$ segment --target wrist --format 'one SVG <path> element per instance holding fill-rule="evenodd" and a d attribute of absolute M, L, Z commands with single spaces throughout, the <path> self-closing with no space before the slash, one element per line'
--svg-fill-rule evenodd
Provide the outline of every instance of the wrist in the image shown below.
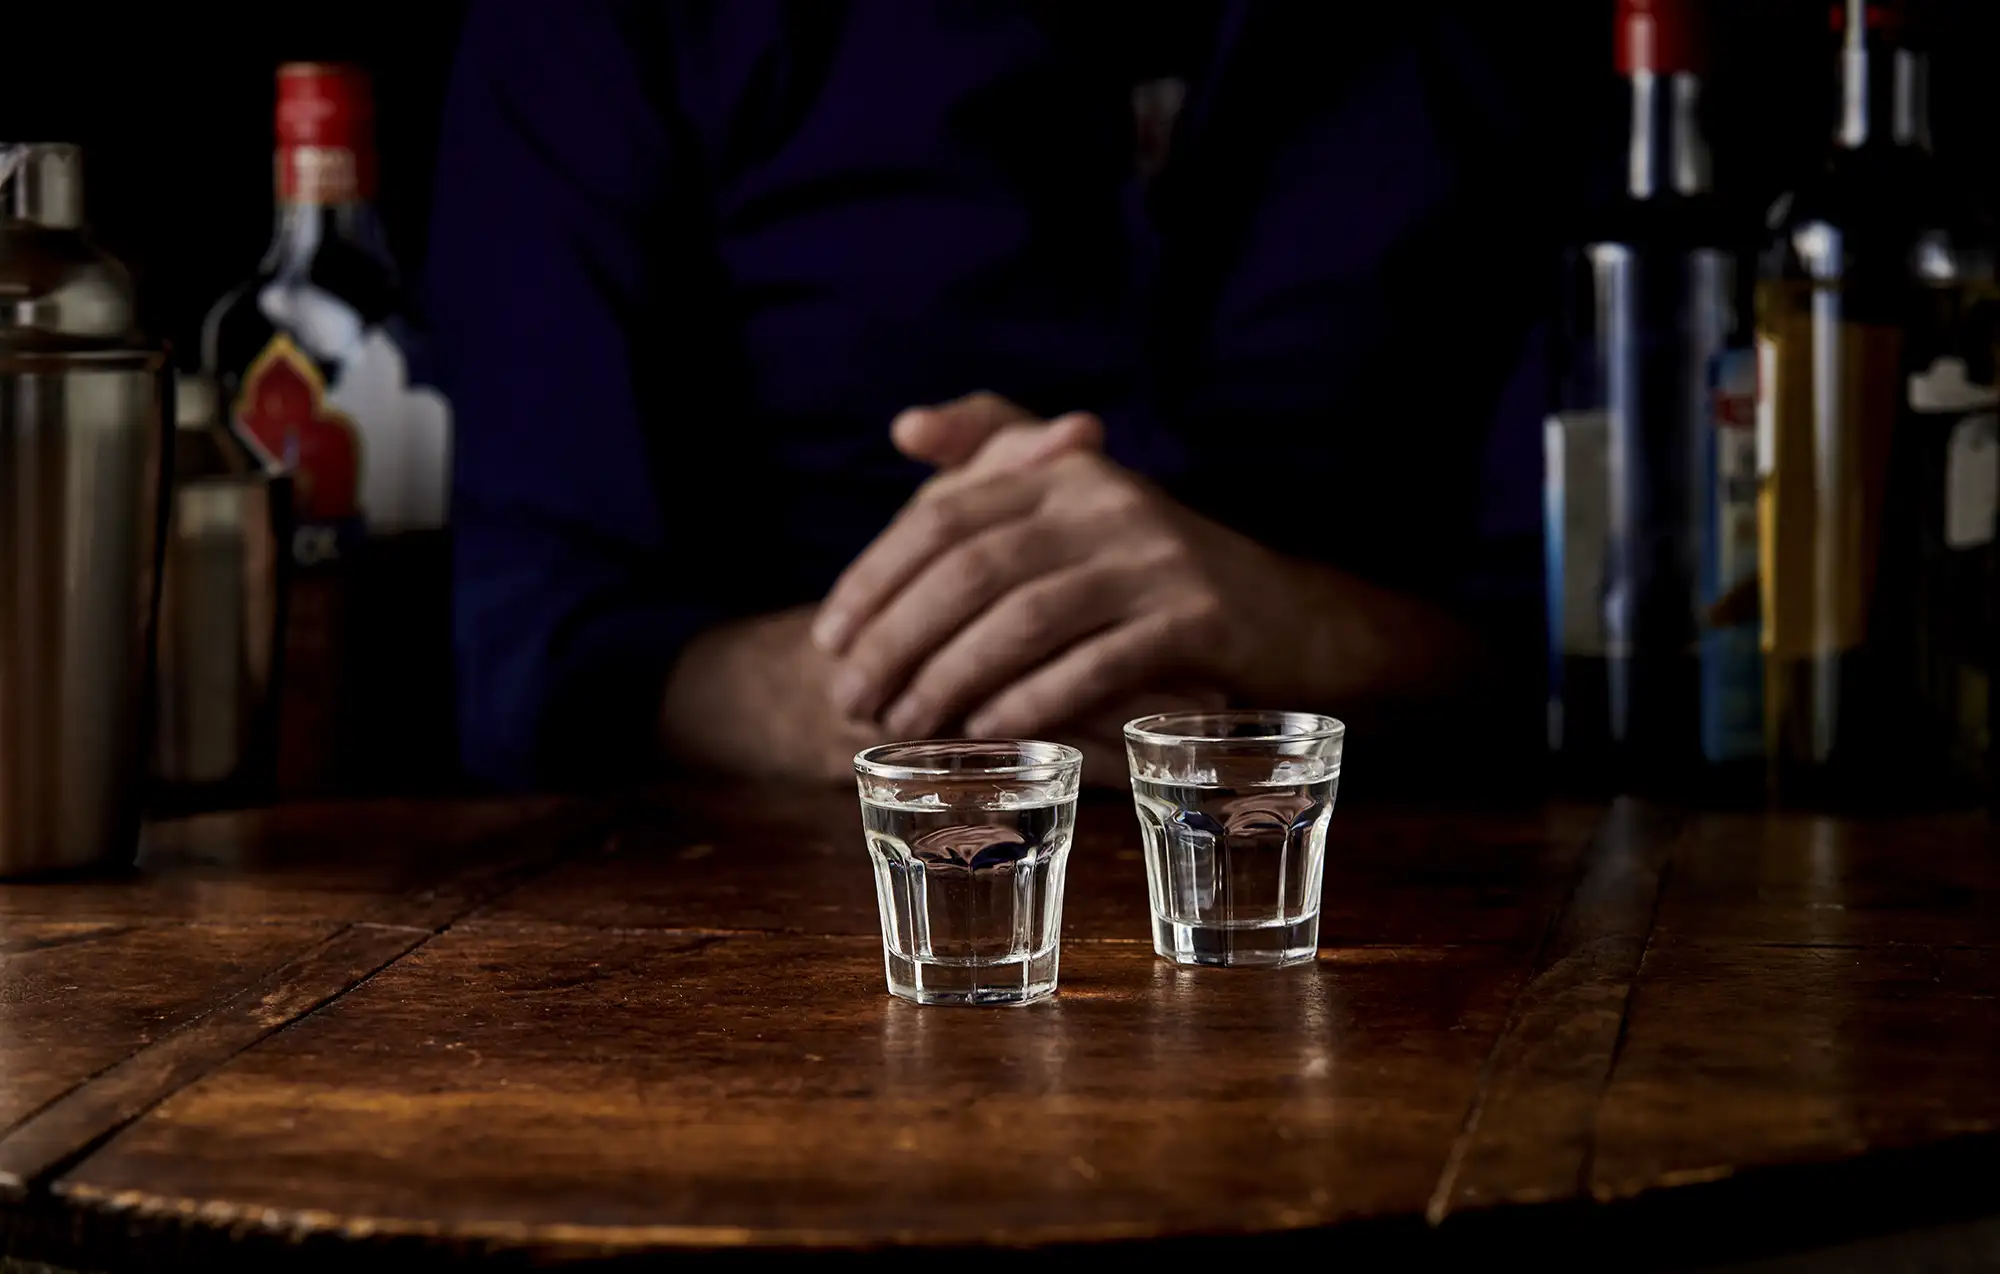
<path fill-rule="evenodd" d="M 726 624 L 703 633 L 690 643 L 668 678 L 661 709 L 661 735 L 669 755 L 683 763 L 737 775 L 805 778 L 831 782 L 850 776 L 852 753 L 879 740 L 867 724 L 845 720 L 832 708 L 827 691 L 832 661 L 815 647 L 807 635 L 814 611 L 808 607 Z"/>

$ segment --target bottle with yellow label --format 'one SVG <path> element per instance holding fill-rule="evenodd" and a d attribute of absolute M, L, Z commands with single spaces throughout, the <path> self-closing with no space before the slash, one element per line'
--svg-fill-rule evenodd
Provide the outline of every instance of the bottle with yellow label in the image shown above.
<path fill-rule="evenodd" d="M 1818 803 L 1900 805 L 1975 793 L 1987 768 L 1988 589 L 2000 455 L 1995 436 L 1994 258 L 1984 219 L 1955 194 L 1931 154 L 1923 15 L 1914 4 L 1847 0 L 1834 14 L 1841 35 L 1839 117 L 1834 145 L 1816 177 L 1778 202 L 1758 291 L 1758 517 L 1767 753 L 1778 794 Z"/>

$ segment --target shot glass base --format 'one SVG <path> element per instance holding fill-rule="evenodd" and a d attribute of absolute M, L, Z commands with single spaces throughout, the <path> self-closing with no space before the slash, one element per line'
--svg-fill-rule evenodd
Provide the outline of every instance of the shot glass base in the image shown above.
<path fill-rule="evenodd" d="M 921 961 L 885 952 L 888 992 L 912 1003 L 940 1006 L 1004 1007 L 1030 1004 L 1053 996 L 1057 987 L 1057 953 L 1053 951 L 1017 960 L 981 964 Z"/>
<path fill-rule="evenodd" d="M 1153 916 L 1154 946 L 1158 955 L 1177 964 L 1236 967 L 1280 967 L 1311 962 L 1316 958 L 1319 922 L 1317 914 L 1297 921 L 1252 927 L 1223 927 L 1185 924 Z"/>

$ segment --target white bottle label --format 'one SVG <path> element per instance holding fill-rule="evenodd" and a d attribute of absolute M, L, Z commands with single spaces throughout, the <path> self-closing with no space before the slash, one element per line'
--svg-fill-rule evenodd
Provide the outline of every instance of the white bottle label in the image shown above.
<path fill-rule="evenodd" d="M 292 333 L 316 359 L 337 369 L 333 382 L 325 387 L 325 403 L 351 422 L 359 440 L 355 499 L 371 533 L 443 527 L 448 517 L 450 409 L 443 396 L 431 388 L 409 384 L 404 353 L 380 327 L 368 327 L 345 301 L 312 285 L 284 287 L 272 283 L 259 294 L 260 309 L 275 326 Z"/>

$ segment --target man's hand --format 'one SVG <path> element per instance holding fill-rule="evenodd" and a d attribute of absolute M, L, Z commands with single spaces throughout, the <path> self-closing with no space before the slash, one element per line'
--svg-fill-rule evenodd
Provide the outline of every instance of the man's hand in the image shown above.
<path fill-rule="evenodd" d="M 669 677 L 662 710 L 662 736 L 669 753 L 684 762 L 740 775 L 775 775 L 831 780 L 852 778 L 852 756 L 861 749 L 887 740 L 879 726 L 849 718 L 832 707 L 825 689 L 835 671 L 835 663 L 808 639 L 812 608 L 798 608 L 710 628 L 689 644 Z"/>
<path fill-rule="evenodd" d="M 718 626 L 692 641 L 670 676 L 662 712 L 662 733 L 669 752 L 682 761 L 741 775 L 773 775 L 833 781 L 852 780 L 852 754 L 889 738 L 880 725 L 852 718 L 834 707 L 828 689 L 840 665 L 807 637 L 814 612 L 801 608 Z M 949 491 L 949 482 L 1019 470 L 1067 450 L 1100 446 L 1102 426 L 1085 414 L 1045 425 L 998 396 L 980 393 L 940 407 L 905 411 L 893 425 L 898 441 L 911 455 L 945 467 L 926 489 Z M 1099 785 L 1122 784 L 1125 772 L 1121 726 L 1125 720 L 1148 713 L 1220 706 L 1219 694 L 1166 693 L 1138 697 L 1052 733 L 1085 751 L 1085 781 Z"/>
<path fill-rule="evenodd" d="M 806 639 L 811 610 L 802 608 L 720 626 L 694 639 L 669 679 L 662 715 L 663 737 L 669 752 L 682 762 L 735 775 L 796 778 L 826 782 L 852 781 L 854 753 L 890 739 L 880 726 L 846 717 L 832 708 L 826 688 L 835 664 Z M 1055 733 L 1056 740 L 1079 747 L 1084 753 L 1084 781 L 1094 786 L 1122 786 L 1127 775 L 1121 727 L 1126 720 L 1151 713 L 1220 707 L 1219 695 L 1157 694 L 1139 697 Z"/>
<path fill-rule="evenodd" d="M 835 705 L 858 718 L 879 718 L 896 737 L 920 737 L 963 718 L 970 734 L 1040 734 L 1139 692 L 1182 685 L 1220 686 L 1246 701 L 1311 707 L 1359 694 L 1397 693 L 1438 679 L 1459 649 L 1450 622 L 1423 606 L 1315 564 L 1288 559 L 1177 504 L 1158 489 L 1071 437 L 1060 448 L 1016 414 L 988 405 L 982 444 L 1034 456 L 1028 464 L 986 463 L 982 452 L 924 436 L 917 425 L 898 420 L 898 441 L 929 445 L 940 458 L 963 458 L 963 466 L 935 477 L 837 581 L 815 624 L 815 637 L 840 660 Z"/>

